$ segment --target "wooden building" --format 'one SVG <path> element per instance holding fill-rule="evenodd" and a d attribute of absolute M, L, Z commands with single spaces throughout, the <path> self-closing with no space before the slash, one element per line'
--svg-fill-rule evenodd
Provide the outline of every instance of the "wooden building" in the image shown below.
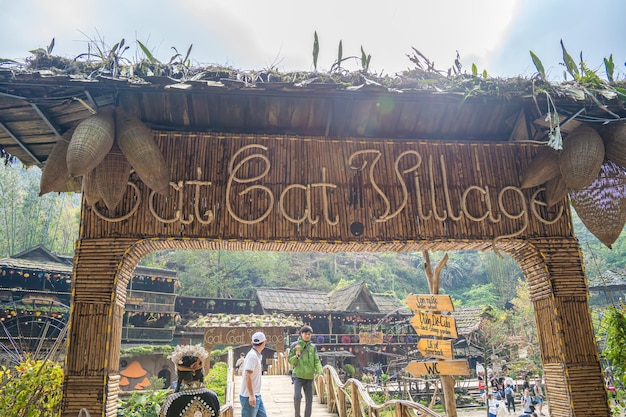
<path fill-rule="evenodd" d="M 609 245 L 626 223 L 619 190 L 609 193 L 610 206 L 593 200 L 596 190 L 618 189 L 623 171 L 605 163 L 604 139 L 611 163 L 619 163 L 611 152 L 619 137 L 604 127 L 623 127 L 626 113 L 619 91 L 610 83 L 552 85 L 537 78 L 502 80 L 464 74 L 448 77 L 426 65 L 392 77 L 377 77 L 373 74 L 244 72 L 221 68 L 186 69 L 175 78 L 153 74 L 175 74 L 146 60 L 123 73 L 107 62 L 69 63 L 67 69 L 42 68 L 54 61 L 32 59 L 29 67 L 0 70 L 0 147 L 6 158 L 16 157 L 26 165 L 53 166 L 51 156 L 66 155 L 66 176 L 49 191 L 84 190 L 81 225 L 72 274 L 72 314 L 64 381 L 63 416 L 75 416 L 83 406 L 93 414 L 115 415 L 120 378 L 118 365 L 127 288 L 139 259 L 164 248 L 287 251 L 406 251 L 493 250 L 510 254 L 519 264 L 530 287 L 552 416 L 610 415 L 588 305 L 588 292 L 582 257 L 570 218 L 570 200 L 585 212 L 586 226 Z M 590 165 L 571 161 L 572 152 L 551 152 L 548 143 L 558 148 L 561 142 L 590 164 L 593 177 L 576 182 L 578 170 L 562 170 Z M 552 179 L 547 183 L 530 177 L 547 169 Z M 122 145 L 140 137 L 142 146 Z M 84 138 L 97 130 L 95 144 Z"/>
<path fill-rule="evenodd" d="M 43 246 L 39 245 L 7 258 L 0 259 L 0 320 L 5 331 L 0 332 L 0 343 L 5 348 L 0 351 L 0 357 L 9 362 L 17 360 L 11 353 L 17 350 L 42 357 L 54 346 L 63 353 L 65 349 L 65 330 L 70 316 L 71 284 L 73 257 L 54 254 Z M 123 316 L 121 342 L 126 344 L 141 343 L 156 343 L 167 344 L 172 341 L 178 317 L 175 307 L 176 292 L 178 280 L 174 271 L 139 266 L 135 269 L 133 277 L 128 283 L 128 296 Z M 55 345 L 60 336 L 61 342 Z"/>

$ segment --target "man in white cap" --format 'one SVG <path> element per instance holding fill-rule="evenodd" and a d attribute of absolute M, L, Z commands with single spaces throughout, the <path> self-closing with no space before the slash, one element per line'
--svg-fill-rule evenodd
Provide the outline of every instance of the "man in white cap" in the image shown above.
<path fill-rule="evenodd" d="M 262 351 L 266 344 L 266 338 L 263 332 L 255 332 L 252 337 L 252 348 L 246 356 L 243 365 L 241 366 L 242 372 L 242 379 L 240 391 L 241 413 L 241 417 L 268 417 L 261 397 L 262 369 Z"/>

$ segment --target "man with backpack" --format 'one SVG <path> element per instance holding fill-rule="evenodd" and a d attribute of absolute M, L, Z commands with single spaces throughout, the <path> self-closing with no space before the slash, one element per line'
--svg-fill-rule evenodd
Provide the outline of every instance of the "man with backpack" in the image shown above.
<path fill-rule="evenodd" d="M 311 417 L 312 407 L 313 383 L 315 377 L 322 374 L 322 366 L 315 345 L 311 342 L 312 330 L 311 326 L 305 325 L 300 330 L 300 335 L 298 341 L 292 344 L 289 354 L 289 362 L 293 368 L 294 384 L 294 399 L 295 417 L 301 417 L 300 408 L 303 389 L 305 397 L 305 410 L 304 417 Z"/>
<path fill-rule="evenodd" d="M 514 414 L 516 412 L 515 405 L 514 391 L 512 386 L 511 385 L 507 383 L 504 392 L 507 406 L 507 410 L 510 415 L 511 412 L 511 408 Z"/>

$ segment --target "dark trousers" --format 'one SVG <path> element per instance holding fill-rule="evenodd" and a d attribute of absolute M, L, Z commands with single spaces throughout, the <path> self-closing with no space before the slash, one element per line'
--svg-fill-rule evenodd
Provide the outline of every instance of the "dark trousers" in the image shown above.
<path fill-rule="evenodd" d="M 514 413 L 516 411 L 515 408 L 515 400 L 514 396 L 507 396 L 506 399 L 507 407 L 507 411 L 511 413 L 511 409 Z"/>
<path fill-rule="evenodd" d="M 302 396 L 302 391 L 304 391 L 305 401 L 305 410 L 304 417 L 311 417 L 312 409 L 313 382 L 313 380 L 302 379 L 296 377 L 294 383 L 294 402 L 297 406 L 296 409 L 296 413 L 295 417 L 300 417 L 299 407 Z"/>

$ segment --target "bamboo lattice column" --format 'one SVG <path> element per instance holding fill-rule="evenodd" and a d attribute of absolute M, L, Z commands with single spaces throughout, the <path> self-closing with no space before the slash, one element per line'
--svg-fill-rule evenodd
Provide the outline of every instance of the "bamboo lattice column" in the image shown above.
<path fill-rule="evenodd" d="M 581 251 L 577 239 L 551 239 L 535 240 L 532 244 L 509 252 L 519 263 L 524 273 L 529 286 L 531 300 L 533 304 L 546 386 L 549 397 L 550 415 L 554 417 L 591 416 L 610 416 L 607 396 L 604 386 L 601 364 L 597 350 L 588 302 L 588 292 Z"/>
<path fill-rule="evenodd" d="M 70 327 L 63 390 L 62 417 L 75 417 L 83 407 L 88 409 L 91 414 L 112 417 L 117 415 L 117 397 L 119 378 L 119 354 L 121 343 L 121 330 L 122 318 L 126 297 L 126 285 L 138 260 L 127 256 L 127 252 L 136 240 L 122 239 L 79 240 L 75 254 Z"/>

